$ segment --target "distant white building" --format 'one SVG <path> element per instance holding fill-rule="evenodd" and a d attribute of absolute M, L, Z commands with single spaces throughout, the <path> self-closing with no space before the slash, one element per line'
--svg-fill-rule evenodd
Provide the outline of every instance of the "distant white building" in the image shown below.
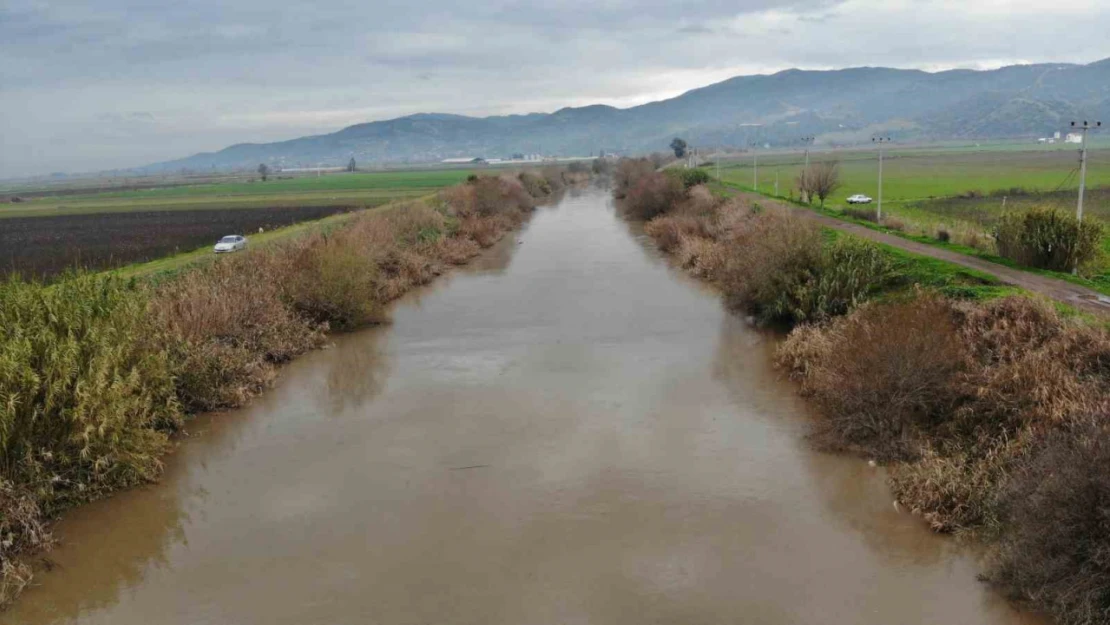
<path fill-rule="evenodd" d="M 1065 143 L 1076 144 L 1082 143 L 1082 133 L 1068 133 L 1065 138 Z"/>
<path fill-rule="evenodd" d="M 1059 131 L 1055 131 L 1053 137 L 1051 138 L 1058 140 L 1061 138 L 1061 132 Z"/>

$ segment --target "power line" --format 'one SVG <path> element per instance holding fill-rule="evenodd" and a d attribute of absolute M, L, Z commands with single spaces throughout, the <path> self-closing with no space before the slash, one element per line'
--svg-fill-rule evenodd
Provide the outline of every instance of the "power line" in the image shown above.
<path fill-rule="evenodd" d="M 1059 192 L 1062 188 L 1070 183 L 1075 175 L 1079 172 L 1079 168 L 1077 167 L 1071 170 L 1066 176 L 1063 180 L 1052 192 L 1053 193 Z"/>

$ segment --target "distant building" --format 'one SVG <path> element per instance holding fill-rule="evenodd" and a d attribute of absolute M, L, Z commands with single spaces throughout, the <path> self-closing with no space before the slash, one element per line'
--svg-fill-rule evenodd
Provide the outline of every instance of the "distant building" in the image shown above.
<path fill-rule="evenodd" d="M 1068 133 L 1065 138 L 1065 143 L 1076 144 L 1082 143 L 1082 133 Z"/>
<path fill-rule="evenodd" d="M 1052 138 L 1056 140 L 1059 140 L 1061 137 L 1061 133 L 1060 131 L 1056 131 L 1053 136 Z"/>
<path fill-rule="evenodd" d="M 1043 137 L 1038 139 L 1038 143 L 1045 144 L 1049 142 L 1048 138 Z"/>

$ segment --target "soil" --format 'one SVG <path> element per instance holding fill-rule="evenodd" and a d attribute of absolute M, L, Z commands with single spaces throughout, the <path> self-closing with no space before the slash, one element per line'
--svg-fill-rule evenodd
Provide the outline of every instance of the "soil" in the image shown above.
<path fill-rule="evenodd" d="M 41 217 L 16 217 L 0 220 L 0 275 L 17 272 L 26 277 L 49 278 L 76 267 L 98 270 L 151 260 L 215 243 L 220 237 L 231 234 L 251 234 L 261 228 L 268 230 L 351 210 L 353 206 L 333 206 L 252 208 L 242 209 L 125 212 Z"/>

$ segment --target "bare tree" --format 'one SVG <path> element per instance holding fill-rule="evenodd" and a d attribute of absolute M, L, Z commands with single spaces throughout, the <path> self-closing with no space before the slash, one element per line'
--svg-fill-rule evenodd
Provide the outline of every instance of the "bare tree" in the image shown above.
<path fill-rule="evenodd" d="M 828 161 L 809 166 L 808 170 L 803 170 L 799 176 L 797 183 L 803 199 L 806 203 L 810 203 L 815 195 L 823 208 L 825 199 L 842 186 L 839 179 L 839 161 Z"/>
<path fill-rule="evenodd" d="M 270 169 L 265 163 L 259 165 L 258 170 L 257 170 L 263 182 L 267 181 Z"/>

